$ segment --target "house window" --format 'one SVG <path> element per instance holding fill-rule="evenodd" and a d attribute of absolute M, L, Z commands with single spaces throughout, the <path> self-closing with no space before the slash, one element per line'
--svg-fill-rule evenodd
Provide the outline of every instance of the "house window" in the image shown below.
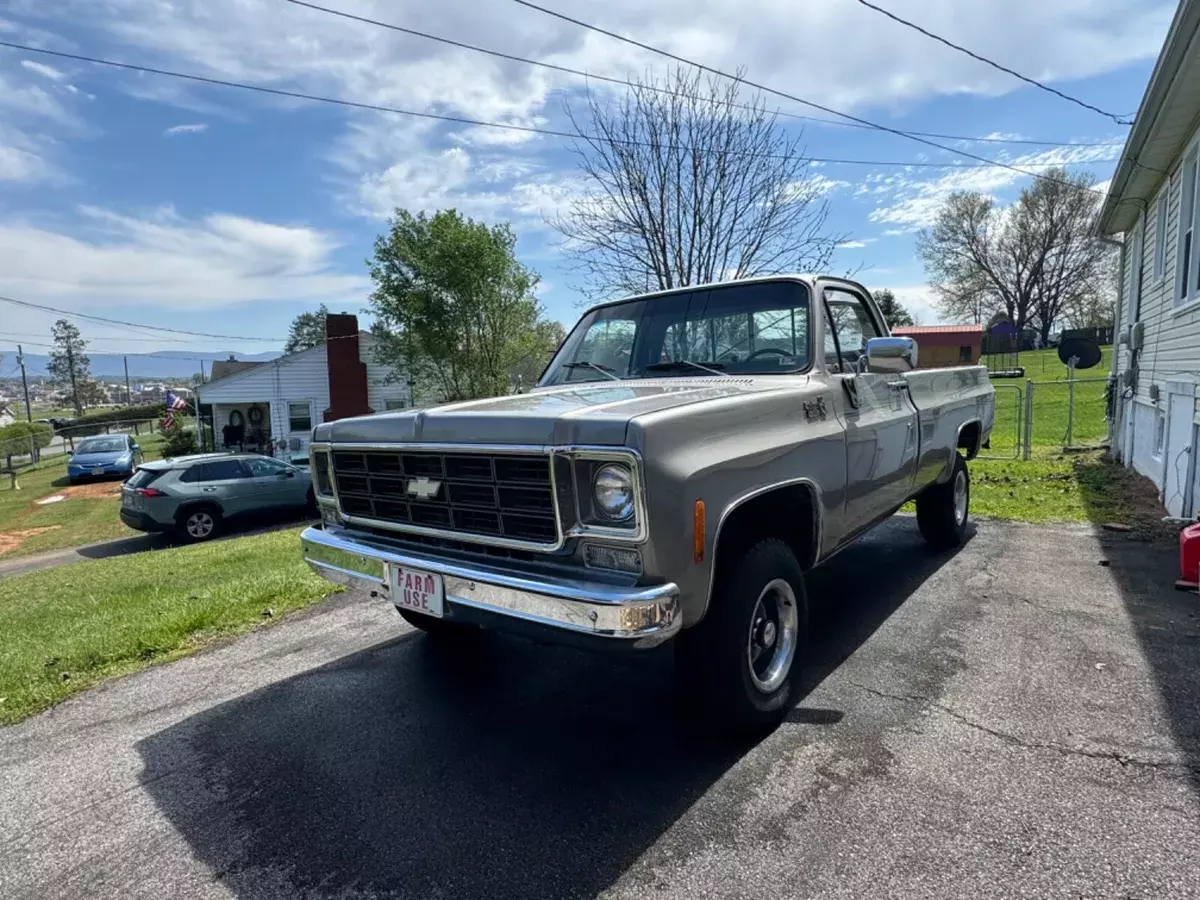
<path fill-rule="evenodd" d="M 973 358 L 973 349 L 971 345 L 962 345 L 959 350 L 959 362 L 971 362 Z"/>
<path fill-rule="evenodd" d="M 1179 254 L 1176 278 L 1175 305 L 1180 305 L 1197 296 L 1196 276 L 1197 272 L 1195 242 L 1197 151 L 1193 150 L 1185 162 L 1182 171 L 1181 200 L 1179 219 Z"/>
<path fill-rule="evenodd" d="M 1168 212 L 1169 187 L 1163 190 L 1156 202 L 1155 227 L 1154 262 L 1153 272 L 1155 280 L 1163 278 L 1165 271 L 1165 250 Z"/>
<path fill-rule="evenodd" d="M 1165 413 L 1161 410 L 1156 410 L 1155 429 L 1154 448 L 1153 455 L 1157 458 L 1161 458 L 1164 450 L 1165 436 Z"/>
<path fill-rule="evenodd" d="M 312 430 L 311 404 L 306 401 L 301 402 L 288 402 L 289 432 L 308 432 Z"/>
<path fill-rule="evenodd" d="M 408 404 L 405 399 L 384 399 L 384 407 L 385 411 L 400 410 L 407 408 Z"/>

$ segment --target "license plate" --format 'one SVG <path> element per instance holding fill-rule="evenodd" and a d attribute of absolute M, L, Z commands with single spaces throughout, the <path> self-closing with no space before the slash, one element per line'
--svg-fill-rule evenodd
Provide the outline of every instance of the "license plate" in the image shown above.
<path fill-rule="evenodd" d="M 407 567 L 395 565 L 389 567 L 390 583 L 393 602 L 397 606 L 437 618 L 442 618 L 444 613 L 444 590 L 442 576 Z"/>
<path fill-rule="evenodd" d="M 101 475 L 105 473 L 103 467 L 95 467 L 91 470 L 93 475 Z"/>

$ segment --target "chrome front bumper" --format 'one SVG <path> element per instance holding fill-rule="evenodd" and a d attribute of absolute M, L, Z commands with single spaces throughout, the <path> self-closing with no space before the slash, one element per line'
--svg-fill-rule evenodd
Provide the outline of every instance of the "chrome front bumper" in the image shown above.
<path fill-rule="evenodd" d="M 547 576 L 525 576 L 492 566 L 451 561 L 415 552 L 401 551 L 366 536 L 310 527 L 300 535 L 304 558 L 317 573 L 336 583 L 361 587 L 389 596 L 388 564 L 408 566 L 443 576 L 447 618 L 466 617 L 473 611 L 494 614 L 494 620 L 501 628 L 506 621 L 617 642 L 640 649 L 656 646 L 676 634 L 682 623 L 678 600 L 678 588 L 673 584 L 644 587 L 626 587 Z"/>

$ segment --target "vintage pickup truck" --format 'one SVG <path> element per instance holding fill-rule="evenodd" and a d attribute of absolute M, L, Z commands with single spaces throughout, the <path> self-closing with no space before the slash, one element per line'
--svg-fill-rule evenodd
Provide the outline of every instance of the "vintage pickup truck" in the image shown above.
<path fill-rule="evenodd" d="M 573 329 L 529 393 L 335 421 L 315 427 L 310 459 L 323 523 L 302 534 L 303 556 L 322 576 L 388 597 L 408 622 L 446 641 L 478 626 L 611 648 L 643 649 L 674 641 L 681 689 L 731 725 L 768 726 L 786 713 L 792 670 L 807 638 L 805 574 L 915 497 L 919 530 L 935 548 L 951 548 L 965 539 L 970 495 L 967 463 L 988 440 L 994 418 L 994 393 L 983 366 L 916 370 L 917 348 L 911 338 L 892 337 L 866 288 L 833 277 L 779 276 L 660 292 L 596 306 Z"/>

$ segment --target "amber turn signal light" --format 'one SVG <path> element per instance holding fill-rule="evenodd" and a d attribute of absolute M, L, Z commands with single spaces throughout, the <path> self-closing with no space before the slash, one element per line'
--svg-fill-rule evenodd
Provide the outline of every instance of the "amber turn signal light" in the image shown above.
<path fill-rule="evenodd" d="M 705 505 L 703 500 L 697 500 L 694 509 L 694 563 L 699 563 L 703 561 L 705 556 Z"/>

